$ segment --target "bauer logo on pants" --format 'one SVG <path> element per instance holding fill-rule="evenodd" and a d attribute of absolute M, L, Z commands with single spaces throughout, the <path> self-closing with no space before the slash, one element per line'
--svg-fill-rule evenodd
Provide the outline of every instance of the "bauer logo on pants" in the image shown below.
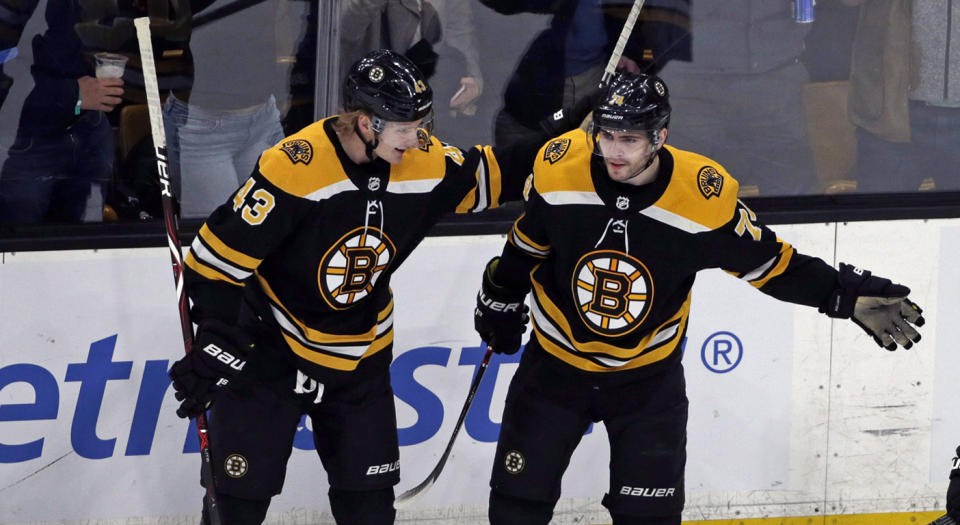
<path fill-rule="evenodd" d="M 235 478 L 243 477 L 248 472 L 248 463 L 246 458 L 239 454 L 231 454 L 226 459 L 224 463 L 224 469 L 228 476 Z"/>
<path fill-rule="evenodd" d="M 512 474 L 519 474 L 525 469 L 525 458 L 519 451 L 511 450 L 505 455 L 505 469 Z"/>

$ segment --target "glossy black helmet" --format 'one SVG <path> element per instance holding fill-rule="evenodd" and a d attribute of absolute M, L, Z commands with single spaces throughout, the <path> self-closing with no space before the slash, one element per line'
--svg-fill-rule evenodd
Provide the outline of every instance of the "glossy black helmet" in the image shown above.
<path fill-rule="evenodd" d="M 668 127 L 671 110 L 668 91 L 664 82 L 656 76 L 626 72 L 619 72 L 601 87 L 601 94 L 598 98 L 593 110 L 594 126 L 611 129 L 656 131 Z"/>
<path fill-rule="evenodd" d="M 426 78 L 413 62 L 404 56 L 389 50 L 382 49 L 370 52 L 353 64 L 345 79 L 343 87 L 343 106 L 346 111 L 367 110 L 384 121 L 412 122 L 428 116 L 432 110 L 432 90 L 428 84 Z"/>

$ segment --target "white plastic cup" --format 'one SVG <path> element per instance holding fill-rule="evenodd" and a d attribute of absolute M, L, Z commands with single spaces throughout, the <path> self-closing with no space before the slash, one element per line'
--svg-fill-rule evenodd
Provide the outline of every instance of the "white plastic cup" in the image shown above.
<path fill-rule="evenodd" d="M 121 78 L 123 74 L 128 57 L 122 55 L 104 52 L 99 52 L 94 55 L 95 61 L 95 74 L 96 78 Z"/>

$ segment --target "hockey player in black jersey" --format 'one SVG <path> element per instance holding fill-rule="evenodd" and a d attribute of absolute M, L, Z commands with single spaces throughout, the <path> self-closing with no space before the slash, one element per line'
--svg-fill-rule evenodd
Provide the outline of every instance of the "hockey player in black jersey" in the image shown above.
<path fill-rule="evenodd" d="M 492 475 L 489 514 L 492 525 L 547 524 L 560 495 L 561 479 L 571 455 L 591 422 L 604 421 L 611 445 L 609 490 L 601 500 L 617 525 L 679 525 L 683 506 L 687 408 L 681 351 L 691 303 L 691 288 L 698 270 L 719 267 L 779 300 L 816 307 L 831 317 L 852 319 L 887 349 L 908 348 L 921 338 L 912 325 L 923 325 L 920 309 L 906 298 L 910 289 L 843 263 L 838 271 L 819 259 L 801 254 L 758 221 L 754 213 L 737 198 L 739 183 L 712 159 L 666 146 L 670 111 L 667 88 L 658 77 L 623 73 L 608 81 L 595 108 L 592 131 L 574 130 L 550 141 L 539 153 L 527 188 L 524 214 L 516 221 L 501 255 L 486 266 L 475 312 L 475 328 L 496 352 L 516 353 L 529 314 L 534 327 L 507 395 Z M 532 289 L 529 309 L 523 302 Z"/>
<path fill-rule="evenodd" d="M 206 219 L 185 260 L 193 318 L 199 323 L 194 350 L 173 365 L 171 372 L 181 417 L 192 417 L 210 407 L 209 426 L 216 493 L 222 524 L 239 525 L 262 523 L 272 496 L 280 494 L 297 427 L 303 413 L 311 417 L 316 448 L 328 476 L 331 510 L 338 524 L 373 525 L 394 523 L 393 486 L 399 481 L 399 457 L 394 400 L 388 372 L 392 357 L 394 303 L 388 281 L 443 213 L 480 211 L 520 197 L 536 151 L 551 135 L 503 149 L 479 146 L 465 150 L 442 143 L 431 135 L 432 91 L 425 78 L 406 57 L 382 49 L 369 54 L 352 66 L 343 84 L 343 113 L 310 125 L 263 153 L 252 176 Z M 573 128 L 582 109 L 553 120 L 548 127 Z"/>
<path fill-rule="evenodd" d="M 960 445 L 956 451 L 956 455 L 953 459 L 952 467 L 949 477 L 950 481 L 946 495 L 946 509 L 947 513 L 930 524 L 931 525 L 956 525 L 960 524 Z"/>

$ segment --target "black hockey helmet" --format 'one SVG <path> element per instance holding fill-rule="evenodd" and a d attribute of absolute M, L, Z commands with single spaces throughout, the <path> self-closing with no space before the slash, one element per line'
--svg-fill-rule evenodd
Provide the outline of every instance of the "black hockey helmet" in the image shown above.
<path fill-rule="evenodd" d="M 601 87 L 601 92 L 593 109 L 593 124 L 598 127 L 622 130 L 640 130 L 656 132 L 668 126 L 671 110 L 666 84 L 658 77 L 651 75 L 626 72 L 618 72 Z"/>
<path fill-rule="evenodd" d="M 432 110 L 432 91 L 425 77 L 412 61 L 402 55 L 386 49 L 381 49 L 370 52 L 353 64 L 345 79 L 343 86 L 343 106 L 346 111 L 367 110 L 384 121 L 412 122 L 428 116 Z"/>

